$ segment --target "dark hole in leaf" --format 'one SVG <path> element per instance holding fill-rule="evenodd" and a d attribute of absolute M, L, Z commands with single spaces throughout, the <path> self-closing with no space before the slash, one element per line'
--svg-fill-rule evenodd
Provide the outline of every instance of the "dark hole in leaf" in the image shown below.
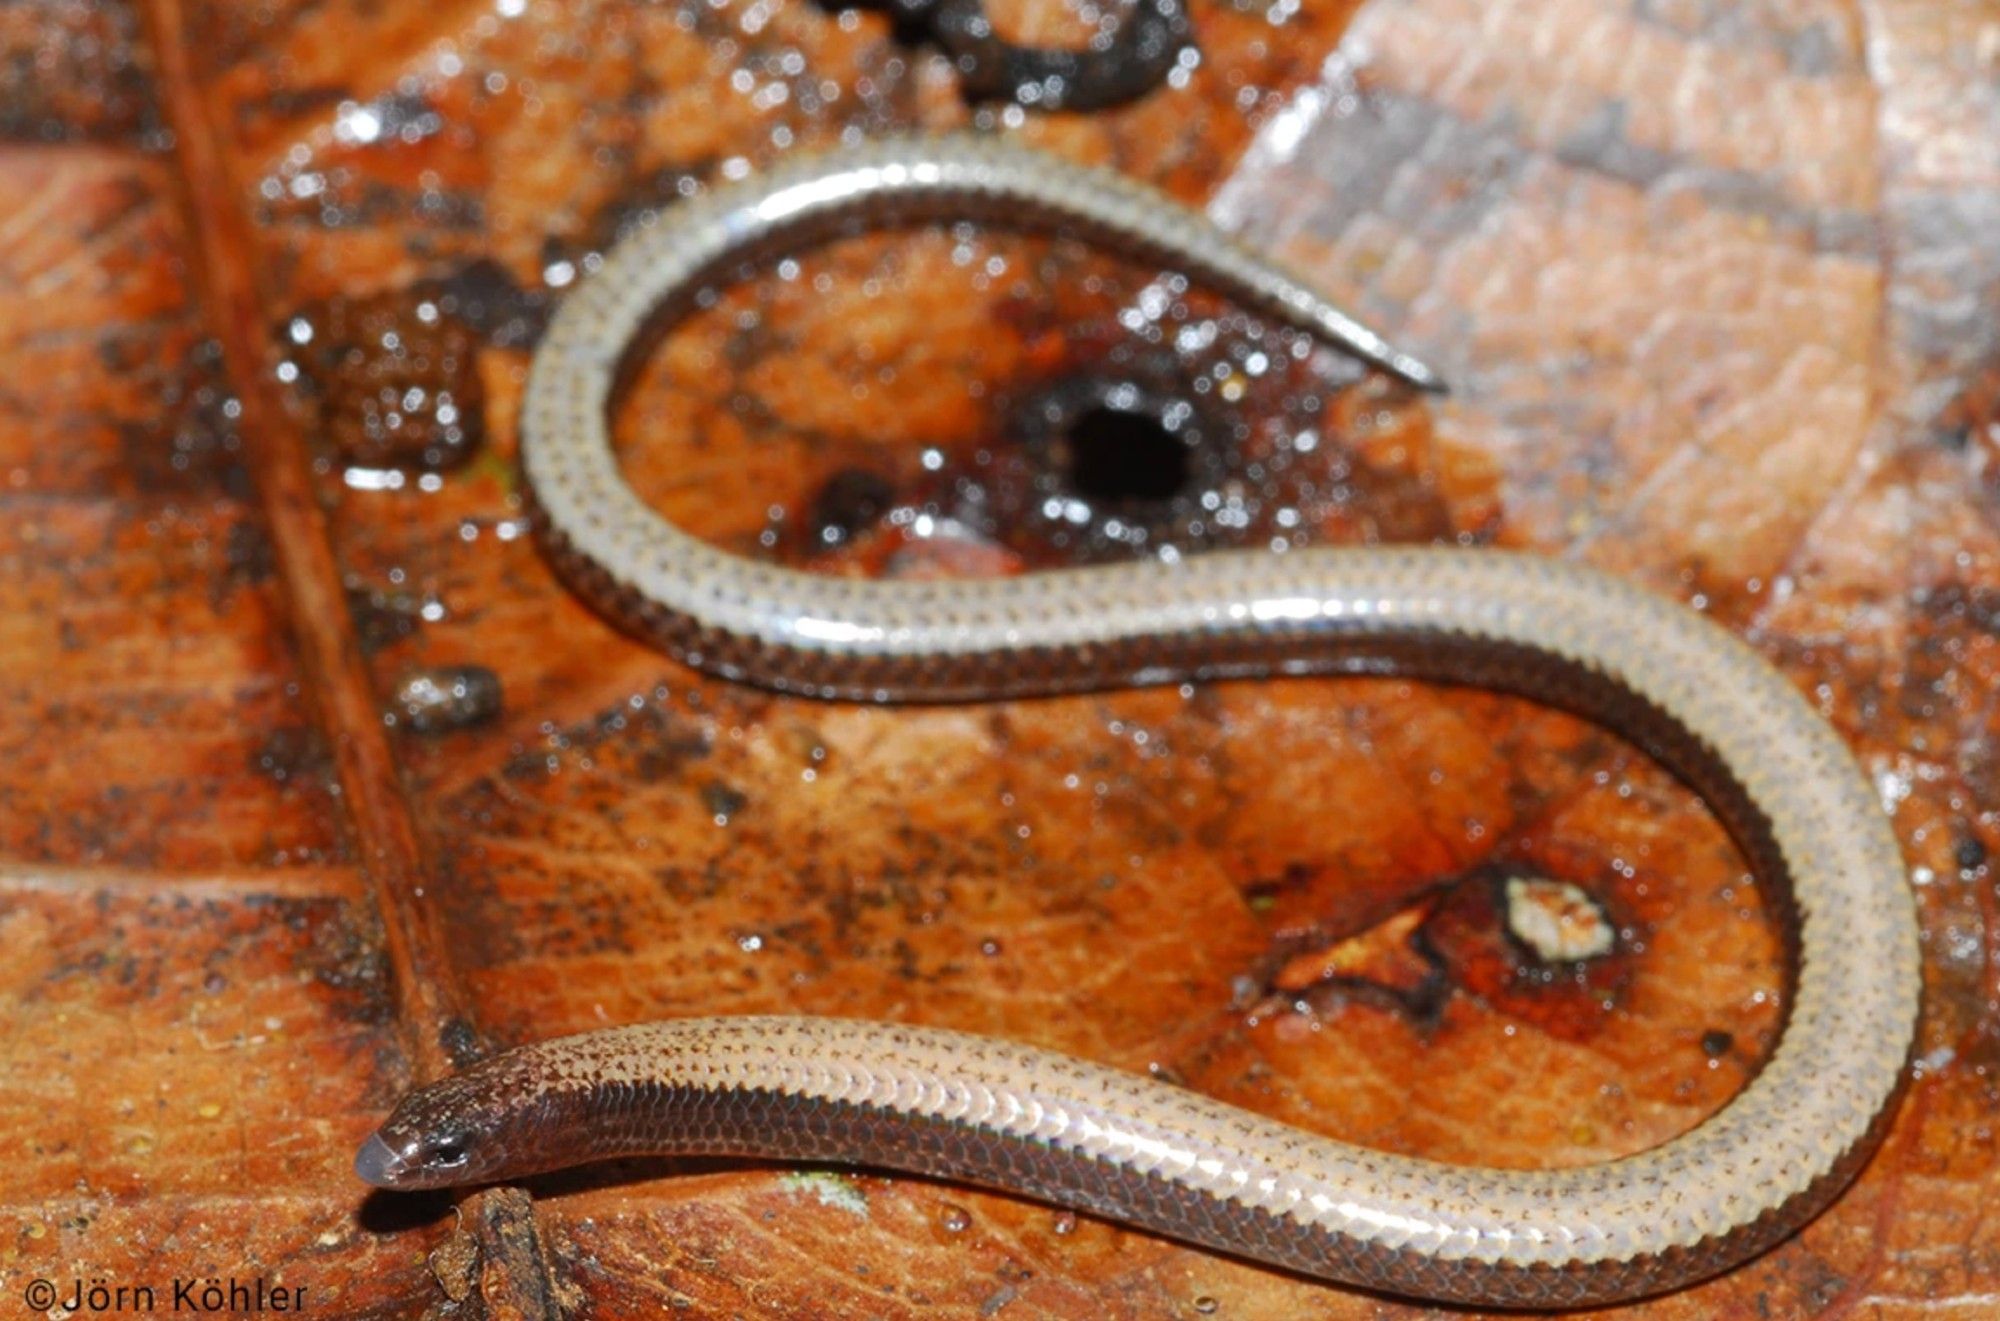
<path fill-rule="evenodd" d="M 1190 457 L 1186 444 L 1153 415 L 1098 404 L 1079 414 L 1068 433 L 1071 464 L 1070 480 L 1078 493 L 1089 499 L 1108 502 L 1168 500 L 1183 491 L 1190 478 Z"/>

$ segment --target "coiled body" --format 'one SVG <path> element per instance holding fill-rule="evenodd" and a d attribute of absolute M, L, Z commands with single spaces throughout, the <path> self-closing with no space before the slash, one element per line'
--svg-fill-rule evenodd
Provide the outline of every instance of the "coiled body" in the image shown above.
<path fill-rule="evenodd" d="M 1919 996 L 1917 925 L 1898 849 L 1872 788 L 1830 726 L 1754 651 L 1683 608 L 1583 566 L 1518 553 L 1419 549 L 1235 553 L 950 584 L 827 579 L 743 560 L 699 543 L 646 507 L 619 476 L 606 422 L 615 382 L 648 320 L 684 309 L 703 280 L 751 252 L 769 253 L 857 218 L 961 216 L 1067 227 L 1206 278 L 1256 309 L 1325 335 L 1418 382 L 1429 372 L 1172 203 L 1121 181 L 982 140 L 888 142 L 793 167 L 692 203 L 617 249 L 563 307 L 537 354 L 523 411 L 523 459 L 552 558 L 579 590 L 680 657 L 730 677 L 837 699 L 955 700 L 1254 673 L 1388 672 L 1509 690 L 1593 716 L 1653 752 L 1704 796 L 1744 849 L 1786 934 L 1797 975 L 1785 1032 L 1760 1074 L 1711 1121 L 1651 1152 L 1594 1167 L 1533 1173 L 1447 1166 L 1338 1144 L 1152 1081 L 1019 1046 L 909 1027 L 806 1019 L 707 1020 L 646 1025 L 529 1045 L 410 1095 L 360 1157 L 363 1177 L 394 1187 L 501 1178 L 617 1154 L 702 1151 L 858 1161 L 995 1184 L 1329 1279 L 1440 1299 L 1519 1305 L 1596 1302 L 1665 1289 L 1743 1261 L 1815 1214 L 1852 1176 L 1886 1123 L 1914 1036 Z"/>

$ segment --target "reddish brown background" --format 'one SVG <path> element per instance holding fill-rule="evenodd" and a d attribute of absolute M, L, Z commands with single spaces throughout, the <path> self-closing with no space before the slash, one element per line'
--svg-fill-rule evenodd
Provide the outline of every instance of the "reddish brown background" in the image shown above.
<path fill-rule="evenodd" d="M 1649 1146 L 1726 1100 L 1766 1047 L 1783 991 L 1772 939 L 1726 840 L 1687 795 L 1605 733 L 1494 696 L 1357 680 L 1237 684 L 970 708 L 879 711 L 782 700 L 694 676 L 615 632 L 557 586 L 521 528 L 511 416 L 550 282 L 682 186 L 854 133 L 967 119 L 936 52 L 895 44 L 881 15 L 792 0 L 387 5 L 355 0 L 36 2 L 0 7 L 0 1316 L 35 1276 L 138 1284 L 232 1273 L 306 1288 L 311 1315 L 1403 1316 L 1407 1305 L 1313 1285 L 1019 1201 L 916 1180 L 707 1165 L 618 1171 L 448 1203 L 361 1197 L 349 1154 L 402 1087 L 480 1046 L 657 1015 L 766 1010 L 859 1014 L 982 1029 L 1168 1076 L 1314 1128 L 1394 1150 L 1515 1165 L 1585 1161 Z M 1166 312 L 1167 358 L 1212 380 L 1261 468 L 1224 540 L 1486 539 L 1591 558 L 1675 592 L 1744 633 L 1821 701 L 1875 775 L 1906 845 L 1924 914 L 1929 992 L 1917 1080 L 1881 1155 L 1833 1211 L 1767 1258 L 1644 1314 L 1977 1315 L 2000 1308 L 1995 1162 L 1995 669 L 2000 666 L 2000 15 L 1977 3 L 1370 0 L 1192 0 L 1202 62 L 1182 84 L 1110 114 L 986 117 L 1022 140 L 1149 178 L 1272 248 L 1441 365 L 1457 393 L 1426 404 L 1318 361 L 1251 367 L 1282 336 L 1193 296 Z M 816 492 L 842 468 L 878 472 L 907 511 L 949 495 L 915 459 L 936 445 L 954 475 L 995 454 L 993 536 L 923 543 L 881 528 L 816 563 L 835 572 L 989 572 L 1112 552 L 1037 523 L 996 402 L 1134 350 L 1121 320 L 1155 274 L 1069 245 L 963 231 L 849 241 L 737 289 L 662 345 L 619 423 L 636 484 L 720 544 L 799 557 Z M 444 289 L 469 309 L 484 446 L 428 489 L 352 486 L 312 397 L 279 378 L 290 323 L 409 306 Z M 1526 867 L 1591 888 L 1622 928 L 1620 953 L 1585 977 L 1534 978 L 1497 935 L 1486 886 L 1495 866 Z M 500 676 L 498 718 L 441 735 L 383 722 L 387 694 L 414 667 L 475 663 Z M 1064 32 L 1064 7 L 1021 2 L 1003 16 L 1024 39 Z M 1311 457 L 1273 458 L 1304 427 L 1325 439 Z M 356 141 L 356 107 L 388 130 Z"/>

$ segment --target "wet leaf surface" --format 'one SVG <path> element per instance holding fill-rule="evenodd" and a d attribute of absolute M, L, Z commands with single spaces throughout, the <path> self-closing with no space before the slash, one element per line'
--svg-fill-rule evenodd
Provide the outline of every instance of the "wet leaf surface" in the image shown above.
<path fill-rule="evenodd" d="M 1642 579 L 1735 627 L 1820 701 L 1875 776 L 1905 844 L 1924 912 L 1928 990 L 1919 1072 L 1881 1154 L 1828 1215 L 1724 1280 L 1631 1310 L 1657 1316 L 1974 1313 L 1995 1298 L 1993 1041 L 2000 477 L 2000 24 L 1978 5 L 1193 1 L 1200 62 L 1150 98 L 1090 116 L 967 108 L 942 55 L 869 10 L 791 0 L 401 6 L 153 0 L 137 9 L 39 0 L 0 10 L 0 951 L 0 1281 L 11 1306 L 28 1280 L 256 1277 L 304 1289 L 319 1315 L 1342 1316 L 1417 1314 L 1012 1198 L 922 1180 L 709 1162 L 639 1162 L 450 1202 L 362 1195 L 349 1156 L 401 1088 L 488 1047 L 651 1016 L 796 1010 L 984 1030 L 1166 1077 L 1317 1130 L 1395 1151 L 1528 1168 L 1639 1151 L 1700 1121 L 1755 1071 L 1783 1014 L 1779 947 L 1740 859 L 1698 802 L 1611 733 L 1503 697 L 1368 679 L 1227 683 L 988 706 L 883 710 L 782 699 L 693 674 L 615 630 L 557 583 L 530 536 L 513 459 L 521 382 L 549 309 L 621 232 L 712 182 L 851 135 L 972 123 L 1153 181 L 1284 258 L 1445 369 L 1455 393 L 1421 402 L 1167 274 L 1071 243 L 956 226 L 847 239 L 747 273 L 654 347 L 615 421 L 629 476 L 653 505 L 720 546 L 833 574 L 980 575 L 1213 546 L 1455 540 L 1579 556 Z M 1080 471 L 1078 434 L 1035 431 L 1106 381 L 1191 409 L 1185 481 L 1169 496 Z M 1545 963 L 1508 908 L 1507 877 L 1542 876 L 1586 894 L 1613 937 L 1601 958 Z M 1060 1 L 1019 0 L 1003 18 L 1020 40 L 1062 41 L 1080 22 Z"/>

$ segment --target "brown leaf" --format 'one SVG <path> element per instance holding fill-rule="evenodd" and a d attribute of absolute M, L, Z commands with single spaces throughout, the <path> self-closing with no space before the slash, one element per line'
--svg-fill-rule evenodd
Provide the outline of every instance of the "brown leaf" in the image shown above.
<path fill-rule="evenodd" d="M 0 1014 L 0 1283 L 252 1279 L 304 1290 L 316 1315 L 1367 1316 L 1419 1313 L 1008 1197 L 922 1180 L 723 1163 L 601 1171 L 465 1202 L 363 1195 L 350 1154 L 402 1088 L 488 1046 L 659 1015 L 797 1010 L 980 1029 L 1167 1077 L 1321 1132 L 1438 1159 L 1563 1166 L 1639 1151 L 1700 1121 L 1754 1072 L 1783 1012 L 1778 947 L 1740 860 L 1702 807 L 1612 735 L 1512 700 L 1383 681 L 1292 679 L 970 707 L 885 710 L 784 699 L 692 674 L 615 630 L 559 584 L 532 543 L 514 467 L 516 413 L 529 353 L 553 306 L 621 231 L 705 183 L 850 134 L 953 125 L 969 115 L 937 50 L 897 42 L 882 12 L 797 0 L 404 5 L 37 0 L 0 9 Z M 1198 203 L 1439 363 L 1456 392 L 1413 406 L 1196 289 L 1170 299 L 1155 343 L 1120 320 L 1158 272 L 1075 244 L 945 229 L 845 239 L 731 287 L 654 350 L 616 421 L 629 475 L 654 506 L 720 545 L 836 573 L 995 573 L 1131 555 L 1135 545 L 1471 539 L 1582 556 L 1667 589 L 1747 635 L 1822 703 L 1892 804 L 1924 908 L 1929 996 L 1917 1078 L 1881 1154 L 1831 1211 L 1759 1262 L 1634 1314 L 1963 1314 L 1995 1295 L 1995 891 L 2000 469 L 2000 28 L 1979 7 L 1378 0 L 1360 6 L 1193 0 L 1201 59 L 1184 84 L 1112 111 L 1008 122 L 1019 139 L 1132 173 Z M 1108 509 L 1042 514 L 1050 458 L 1017 434 L 1022 410 L 1072 381 L 1116 375 L 1170 391 L 1201 375 L 1226 466 L 1198 471 L 1232 518 L 1190 499 L 1112 528 Z M 1536 971 L 1509 936 L 1491 878 L 1522 867 L 1588 892 L 1619 935 L 1603 966 Z M 479 675 L 479 719 L 384 722 L 409 675 Z M 1021 39 L 1068 40 L 1077 20 L 1059 0 L 994 1 Z"/>

